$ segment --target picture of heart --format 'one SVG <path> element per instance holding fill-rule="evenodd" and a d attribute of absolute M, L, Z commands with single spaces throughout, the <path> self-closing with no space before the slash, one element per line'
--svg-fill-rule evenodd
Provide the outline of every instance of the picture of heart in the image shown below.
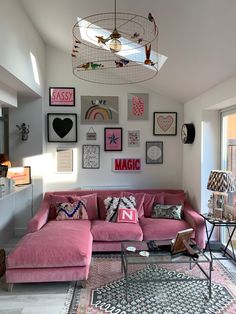
<path fill-rule="evenodd" d="M 166 116 L 161 115 L 157 117 L 157 122 L 158 126 L 162 129 L 161 130 L 165 132 L 169 130 L 171 127 L 174 121 L 173 117 L 169 115 L 167 116 Z"/>
<path fill-rule="evenodd" d="M 71 130 L 73 126 L 73 122 L 72 119 L 68 118 L 60 119 L 61 118 L 56 118 L 54 119 L 52 124 L 53 128 L 56 133 L 60 138 L 64 138 Z"/>

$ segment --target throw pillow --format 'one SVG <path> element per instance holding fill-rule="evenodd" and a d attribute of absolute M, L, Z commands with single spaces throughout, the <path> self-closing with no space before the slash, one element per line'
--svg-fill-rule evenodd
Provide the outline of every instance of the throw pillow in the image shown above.
<path fill-rule="evenodd" d="M 136 203 L 135 198 L 132 196 L 128 197 L 108 197 L 104 200 L 104 204 L 107 211 L 106 218 L 107 221 L 115 222 L 117 221 L 118 213 L 118 209 L 120 208 L 131 209 L 135 209 Z"/>
<path fill-rule="evenodd" d="M 120 208 L 118 209 L 117 222 L 120 223 L 137 223 L 138 221 L 138 214 L 136 209 L 134 208 Z"/>
<path fill-rule="evenodd" d="M 143 215 L 144 217 L 144 205 L 145 193 L 136 193 L 125 191 L 123 192 L 123 196 L 128 197 L 133 196 L 135 198 L 136 204 L 136 208 L 138 215 L 138 216 L 140 219 Z"/>
<path fill-rule="evenodd" d="M 143 205 L 144 207 L 144 216 L 147 217 L 151 217 L 151 213 L 153 208 L 153 204 L 155 203 L 164 204 L 164 193 L 162 192 L 158 192 L 160 193 L 150 194 L 146 193 L 145 196 Z"/>
<path fill-rule="evenodd" d="M 93 194 L 79 195 L 70 195 L 69 197 L 69 201 L 72 202 L 84 201 L 84 202 L 86 205 L 86 209 L 88 216 L 88 217 L 90 220 L 94 220 L 98 219 L 98 214 L 97 197 L 97 193 L 91 193 Z"/>
<path fill-rule="evenodd" d="M 61 195 L 53 194 L 49 194 L 48 200 L 50 204 L 49 216 L 48 217 L 49 220 L 53 220 L 56 219 L 57 214 L 57 210 L 56 205 L 57 203 L 61 203 L 68 202 L 69 200 L 67 195 Z"/>
<path fill-rule="evenodd" d="M 170 205 L 180 204 L 184 205 L 185 199 L 185 194 L 184 192 L 182 193 L 175 193 L 177 194 L 173 193 L 174 194 L 170 193 L 165 193 L 164 196 L 164 204 L 172 204 Z"/>
<path fill-rule="evenodd" d="M 56 204 L 57 210 L 57 215 L 56 220 L 76 220 L 80 219 L 83 220 L 88 219 L 88 216 L 86 210 L 86 206 L 84 202 L 82 201 L 77 201 L 79 202 L 69 203 L 71 202 L 59 203 Z"/>
<path fill-rule="evenodd" d="M 182 206 L 183 205 L 168 205 L 158 204 L 154 204 L 153 209 L 151 216 L 153 218 L 161 218 L 172 219 L 181 220 Z"/>
<path fill-rule="evenodd" d="M 98 198 L 97 196 L 98 201 L 99 213 L 100 219 L 105 220 L 106 218 L 107 210 L 104 202 L 106 198 L 111 197 L 118 197 L 118 198 L 123 196 L 123 192 L 115 191 L 110 191 L 100 192 L 99 190 L 98 194 Z"/>

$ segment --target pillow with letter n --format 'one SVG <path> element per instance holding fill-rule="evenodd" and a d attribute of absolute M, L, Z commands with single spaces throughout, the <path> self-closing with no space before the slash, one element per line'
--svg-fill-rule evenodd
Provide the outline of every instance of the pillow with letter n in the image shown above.
<path fill-rule="evenodd" d="M 86 220 L 88 219 L 88 215 L 86 210 L 86 206 L 85 202 L 80 200 L 80 201 L 75 202 L 71 203 L 70 202 L 58 203 L 56 204 L 57 212 L 56 220 Z"/>
<path fill-rule="evenodd" d="M 153 218 L 161 218 L 172 219 L 181 220 L 182 209 L 182 205 L 166 205 L 155 203 L 154 204 L 151 216 Z"/>
<path fill-rule="evenodd" d="M 104 201 L 105 207 L 107 211 L 106 218 L 107 221 L 114 222 L 129 222 L 136 223 L 138 219 L 138 216 L 136 208 L 135 209 L 136 203 L 135 199 L 132 195 L 128 197 L 107 197 Z"/>

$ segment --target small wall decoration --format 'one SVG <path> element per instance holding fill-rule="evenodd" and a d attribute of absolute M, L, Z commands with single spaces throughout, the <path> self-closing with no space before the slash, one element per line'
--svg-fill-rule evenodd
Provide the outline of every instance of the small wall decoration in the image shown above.
<path fill-rule="evenodd" d="M 107 151 L 122 151 L 122 128 L 104 128 L 104 150 Z"/>
<path fill-rule="evenodd" d="M 153 135 L 176 135 L 177 133 L 177 112 L 154 112 L 153 115 Z"/>
<path fill-rule="evenodd" d="M 97 139 L 97 135 L 94 129 L 92 128 L 94 127 L 90 127 L 87 133 L 86 134 L 86 139 L 89 140 L 96 140 Z"/>
<path fill-rule="evenodd" d="M 81 124 L 118 124 L 119 122 L 118 100 L 118 96 L 81 96 Z"/>
<path fill-rule="evenodd" d="M 82 168 L 87 169 L 96 169 L 100 168 L 100 145 L 82 145 Z"/>
<path fill-rule="evenodd" d="M 53 114 L 48 112 L 47 117 L 48 141 L 49 142 L 77 142 L 77 114 L 67 113 L 57 113 Z"/>
<path fill-rule="evenodd" d="M 65 148 L 66 149 L 60 148 L 58 148 L 57 151 L 57 172 L 69 173 L 73 172 L 73 149 L 69 149 Z"/>
<path fill-rule="evenodd" d="M 148 107 L 148 102 L 149 96 L 148 94 L 134 93 L 129 93 L 128 96 L 128 120 L 148 120 L 148 112 L 149 114 Z"/>
<path fill-rule="evenodd" d="M 146 164 L 162 164 L 163 162 L 163 142 L 161 141 L 148 141 L 150 142 L 146 142 Z"/>
<path fill-rule="evenodd" d="M 140 145 L 140 131 L 138 130 L 128 130 L 128 147 L 139 147 Z"/>
<path fill-rule="evenodd" d="M 71 87 L 50 87 L 49 90 L 49 105 L 52 106 L 75 106 L 75 88 Z"/>
<path fill-rule="evenodd" d="M 22 167 L 12 167 L 8 168 L 7 177 L 14 180 L 15 181 L 15 185 L 26 185 L 31 184 L 31 167 L 29 166 L 24 166 Z"/>
<path fill-rule="evenodd" d="M 114 172 L 124 172 L 122 171 L 129 172 L 137 172 L 141 171 L 141 159 L 139 158 L 126 158 L 124 159 L 120 158 L 116 158 L 112 160 L 113 164 L 112 168 Z"/>

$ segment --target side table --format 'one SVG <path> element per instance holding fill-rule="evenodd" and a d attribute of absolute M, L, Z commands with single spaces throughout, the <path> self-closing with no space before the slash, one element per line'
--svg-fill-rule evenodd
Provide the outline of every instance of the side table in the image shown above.
<path fill-rule="evenodd" d="M 205 226 L 207 239 L 206 245 L 204 251 L 204 253 L 208 247 L 210 255 L 212 262 L 215 258 L 215 260 L 221 260 L 231 258 L 236 264 L 236 259 L 235 252 L 232 241 L 233 236 L 236 229 L 236 221 L 231 221 L 224 219 L 215 218 L 206 214 L 201 214 L 201 215 L 204 219 Z M 211 237 L 216 226 L 223 227 L 225 227 L 228 233 L 229 238 L 225 247 L 222 252 L 223 253 L 223 257 L 217 257 L 213 256 L 212 251 L 211 245 L 210 243 Z M 227 250 L 230 244 L 232 252 L 232 256 L 227 252 Z M 208 230 L 207 222 L 211 225 L 211 228 Z M 229 227 L 233 227 L 232 231 Z"/>

